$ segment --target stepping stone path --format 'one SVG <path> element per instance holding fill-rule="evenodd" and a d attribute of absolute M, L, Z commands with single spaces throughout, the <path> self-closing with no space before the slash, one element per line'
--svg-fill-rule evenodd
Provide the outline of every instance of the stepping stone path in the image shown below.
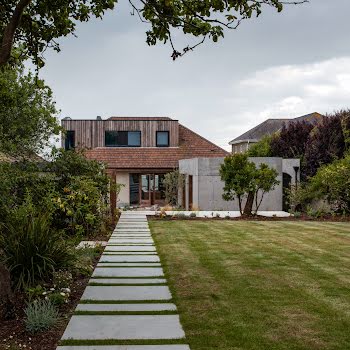
<path fill-rule="evenodd" d="M 122 212 L 118 223 L 85 290 L 79 303 L 62 337 L 62 345 L 58 346 L 57 350 L 189 350 L 177 311 L 176 305 L 172 303 L 172 298 L 148 225 L 146 214 L 135 211 Z"/>

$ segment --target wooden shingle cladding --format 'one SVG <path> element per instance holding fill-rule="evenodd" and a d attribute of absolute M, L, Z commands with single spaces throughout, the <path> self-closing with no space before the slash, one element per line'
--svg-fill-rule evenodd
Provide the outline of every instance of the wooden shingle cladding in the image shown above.
<path fill-rule="evenodd" d="M 156 147 L 156 131 L 169 131 L 169 147 L 179 147 L 179 125 L 177 120 L 172 120 L 168 118 L 160 119 L 130 119 L 111 118 L 107 120 L 74 120 L 66 119 L 62 120 L 62 127 L 66 130 L 70 130 L 75 131 L 75 145 L 78 147 L 91 149 L 105 146 L 105 131 L 141 131 L 141 147 Z M 64 136 L 62 139 L 62 147 L 64 147 Z"/>

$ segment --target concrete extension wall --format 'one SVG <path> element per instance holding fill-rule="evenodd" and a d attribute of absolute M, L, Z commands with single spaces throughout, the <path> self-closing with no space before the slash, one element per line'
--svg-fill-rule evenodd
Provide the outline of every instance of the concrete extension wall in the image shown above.
<path fill-rule="evenodd" d="M 219 172 L 220 166 L 223 162 L 224 158 L 195 158 L 193 159 L 180 160 L 179 165 L 180 173 L 184 174 L 186 178 L 186 209 L 189 209 L 188 197 L 189 191 L 189 187 L 188 183 L 189 175 L 193 175 L 193 207 L 202 210 L 229 210 L 234 211 L 239 210 L 238 200 L 230 201 L 225 201 L 222 197 L 224 184 L 221 180 Z M 297 159 L 286 159 L 271 157 L 267 157 L 261 158 L 255 157 L 249 159 L 257 165 L 264 163 L 277 170 L 278 174 L 277 178 L 281 183 L 273 190 L 265 195 L 259 210 L 266 211 L 278 211 L 282 210 L 283 192 L 283 186 L 282 182 L 283 176 L 283 172 L 286 172 L 292 176 L 292 183 L 295 183 L 295 173 L 294 166 L 300 166 L 300 161 Z"/>

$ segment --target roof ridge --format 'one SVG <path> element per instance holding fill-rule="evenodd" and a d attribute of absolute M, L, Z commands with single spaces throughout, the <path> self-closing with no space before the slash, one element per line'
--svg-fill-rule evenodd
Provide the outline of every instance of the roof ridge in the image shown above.
<path fill-rule="evenodd" d="M 211 141 L 200 135 L 187 127 L 182 124 L 179 123 L 179 127 L 182 127 L 187 130 L 194 134 L 198 137 L 207 142 L 216 148 L 221 150 L 227 153 L 230 153 L 228 152 L 222 148 Z"/>

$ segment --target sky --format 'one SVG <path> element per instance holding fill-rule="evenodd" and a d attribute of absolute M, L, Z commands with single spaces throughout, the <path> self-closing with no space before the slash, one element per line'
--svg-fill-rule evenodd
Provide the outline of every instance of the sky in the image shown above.
<path fill-rule="evenodd" d="M 218 145 L 229 150 L 228 142 L 268 118 L 292 118 L 313 112 L 328 113 L 350 107 L 350 23 L 348 19 L 350 0 L 311 0 L 307 5 L 287 6 L 281 14 L 267 6 L 260 17 L 245 21 L 237 30 L 225 31 L 225 38 L 216 43 L 207 42 L 174 62 L 170 56 L 172 51 L 169 45 L 160 44 L 150 47 L 145 43 L 147 26 L 135 16 L 130 15 L 131 10 L 127 0 L 120 0 L 115 9 L 106 13 L 102 20 L 95 19 L 77 26 L 76 37 L 72 36 L 60 40 L 62 52 L 46 52 L 46 66 L 40 71 L 40 75 L 53 90 L 57 106 L 61 110 L 59 118 L 70 117 L 74 119 L 93 119 L 101 115 L 103 119 L 113 116 L 165 116 L 173 118 Z M 178 32 L 174 38 L 178 48 L 186 46 L 188 38 Z"/>

